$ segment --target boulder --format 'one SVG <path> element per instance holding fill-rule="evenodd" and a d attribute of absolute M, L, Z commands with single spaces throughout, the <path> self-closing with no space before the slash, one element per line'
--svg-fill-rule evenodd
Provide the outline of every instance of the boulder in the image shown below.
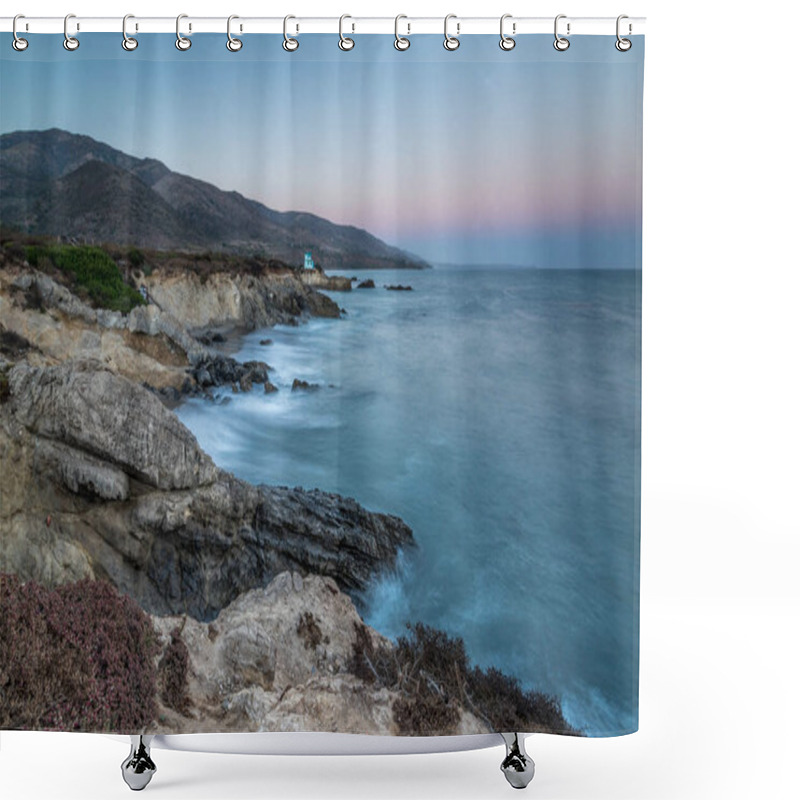
<path fill-rule="evenodd" d="M 292 391 L 295 391 L 299 390 L 304 391 L 312 391 L 320 388 L 319 384 L 314 383 L 310 383 L 307 381 L 295 378 L 292 384 Z"/>
<path fill-rule="evenodd" d="M 354 604 L 331 578 L 288 571 L 278 574 L 267 586 L 246 592 L 219 613 L 215 620 L 207 623 L 172 616 L 152 618 L 164 648 L 170 640 L 172 632 L 178 629 L 189 654 L 186 687 L 188 710 L 182 715 L 165 710 L 161 720 L 149 733 L 183 733 L 207 730 L 210 720 L 216 730 L 289 731 L 338 731 L 377 735 L 398 735 L 393 706 L 399 695 L 398 691 L 367 682 L 350 672 L 357 628 L 371 641 L 374 649 L 392 649 L 392 642 L 364 625 Z M 486 725 L 462 708 L 454 734 L 489 733 Z"/>
<path fill-rule="evenodd" d="M 265 584 L 285 569 L 328 576 L 353 594 L 363 591 L 373 576 L 393 565 L 400 549 L 414 544 L 410 528 L 397 517 L 367 511 L 353 499 L 317 490 L 252 485 L 218 469 L 177 417 L 151 392 L 94 364 L 85 363 L 39 368 L 20 363 L 7 371 L 9 394 L 0 405 L 0 453 L 5 472 L 0 485 L 0 569 L 49 584 L 87 575 L 107 578 L 152 613 L 186 613 L 198 619 L 210 619 L 242 593 Z"/>
<path fill-rule="evenodd" d="M 231 357 L 227 356 L 210 354 L 199 358 L 189 372 L 194 378 L 196 385 L 202 389 L 226 385 L 230 385 L 234 391 L 251 391 L 253 384 L 265 384 L 268 380 L 268 373 L 269 367 L 266 363 L 254 360 L 242 363 Z"/>
<path fill-rule="evenodd" d="M 152 394 L 92 362 L 76 362 L 45 368 L 31 368 L 23 363 L 9 373 L 11 397 L 8 410 L 30 433 L 40 439 L 58 442 L 117 467 L 136 480 L 152 488 L 161 490 L 190 489 L 211 482 L 218 472 L 212 461 L 199 447 L 192 433 Z"/>

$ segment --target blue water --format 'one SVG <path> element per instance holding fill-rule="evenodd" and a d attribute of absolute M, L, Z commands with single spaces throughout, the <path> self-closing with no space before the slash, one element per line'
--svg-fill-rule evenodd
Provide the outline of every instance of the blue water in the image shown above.
<path fill-rule="evenodd" d="M 406 621 L 420 620 L 464 638 L 472 662 L 515 674 L 525 686 L 560 695 L 567 720 L 590 735 L 622 733 L 637 727 L 640 274 L 632 271 L 561 271 L 496 268 L 444 268 L 426 271 L 359 273 L 360 280 L 371 276 L 379 288 L 332 295 L 349 312 L 343 320 L 316 320 L 296 328 L 282 326 L 246 336 L 237 357 L 268 361 L 278 393 L 221 394 L 221 403 L 193 399 L 177 411 L 219 465 L 250 481 L 316 487 L 352 496 L 368 508 L 400 515 L 412 528 L 419 547 L 405 553 L 397 572 L 378 581 L 366 598 L 366 621 L 388 636 L 402 635 Z M 316 393 L 290 392 L 294 377 L 323 385 Z M 413 292 L 389 292 L 381 286 L 392 283 L 413 284 Z M 275 340 L 272 347 L 258 345 L 265 336 Z"/>

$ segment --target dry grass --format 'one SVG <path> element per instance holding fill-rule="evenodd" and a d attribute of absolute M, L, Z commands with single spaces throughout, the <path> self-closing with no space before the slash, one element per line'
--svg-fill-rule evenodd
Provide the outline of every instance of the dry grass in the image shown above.
<path fill-rule="evenodd" d="M 402 735 L 445 735 L 454 733 L 461 717 L 461 710 L 466 709 L 480 719 L 493 731 L 553 732 L 578 734 L 564 719 L 558 698 L 538 692 L 523 690 L 518 680 L 493 668 L 484 671 L 470 666 L 463 640 L 421 623 L 408 626 L 408 635 L 400 638 L 395 647 L 375 647 L 366 626 L 356 625 L 356 640 L 348 667 L 353 674 L 367 682 L 399 692 L 400 696 L 393 705 L 393 717 Z"/>

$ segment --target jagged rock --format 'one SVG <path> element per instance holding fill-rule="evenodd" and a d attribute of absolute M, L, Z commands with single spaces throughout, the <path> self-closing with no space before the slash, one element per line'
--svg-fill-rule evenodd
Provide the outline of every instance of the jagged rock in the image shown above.
<path fill-rule="evenodd" d="M 389 285 L 385 286 L 385 290 L 396 291 L 412 291 L 414 287 L 401 285 L 397 285 Z"/>
<path fill-rule="evenodd" d="M 286 569 L 330 576 L 346 591 L 362 591 L 372 576 L 393 564 L 400 548 L 413 544 L 412 532 L 398 517 L 366 511 L 355 500 L 320 491 L 252 485 L 218 469 L 198 445 L 193 435 L 150 391 L 89 362 L 41 368 L 21 363 L 6 372 L 10 394 L 0 406 L 0 452 L 5 473 L 0 485 L 0 569 L 51 584 L 88 574 L 107 578 L 152 613 L 187 613 L 199 619 L 210 619 L 244 591 L 264 584 Z"/>
<path fill-rule="evenodd" d="M 305 285 L 329 291 L 350 291 L 352 287 L 350 279 L 343 276 L 329 276 L 320 268 L 316 268 L 312 270 L 301 269 L 298 273 L 301 280 Z"/>
<path fill-rule="evenodd" d="M 208 331 L 197 336 L 198 341 L 207 346 L 210 346 L 214 344 L 223 343 L 226 341 L 226 337 L 221 333 L 217 331 Z"/>
<path fill-rule="evenodd" d="M 160 335 L 164 337 L 186 354 L 187 359 L 191 364 L 207 354 L 207 349 L 191 336 L 178 319 L 154 305 L 134 307 L 127 316 L 127 328 L 132 333 L 142 333 L 155 337 Z"/>
<path fill-rule="evenodd" d="M 38 444 L 35 453 L 35 469 L 37 474 L 63 486 L 74 494 L 94 498 L 112 500 L 125 500 L 129 498 L 130 486 L 128 475 L 121 469 L 103 460 L 82 451 L 48 439 L 42 439 Z"/>
<path fill-rule="evenodd" d="M 202 388 L 215 385 L 209 370 L 202 366 L 194 367 L 193 374 L 198 385 Z"/>
<path fill-rule="evenodd" d="M 127 316 L 102 309 L 94 309 L 71 293 L 69 289 L 43 273 L 14 265 L 0 268 L 0 316 L 6 329 L 28 341 L 32 349 L 24 357 L 30 363 L 42 366 L 67 360 L 97 359 L 118 373 L 161 389 L 168 387 L 180 388 L 184 368 L 208 350 L 191 337 L 181 323 L 154 306 L 140 306 L 133 309 Z"/>
<path fill-rule="evenodd" d="M 14 331 L 7 331 L 4 326 L 0 322 L 0 355 L 7 357 L 14 361 L 24 357 L 29 350 L 33 349 L 33 345 L 24 337 Z"/>
<path fill-rule="evenodd" d="M 128 315 L 90 306 L 52 277 L 19 263 L 5 264 L 0 272 L 0 317 L 7 335 L 28 342 L 36 357 L 25 356 L 32 364 L 45 365 L 70 359 L 98 359 L 123 376 L 146 383 L 160 391 L 171 389 L 184 391 L 184 369 L 188 366 L 201 369 L 213 355 L 203 342 L 218 343 L 222 334 L 211 330 L 210 326 L 252 328 L 280 323 L 297 324 L 297 319 L 312 316 L 338 317 L 340 308 L 328 297 L 303 284 L 289 267 L 268 262 L 255 274 L 220 271 L 200 278 L 195 273 L 156 270 L 148 277 L 147 291 L 153 302 L 133 308 Z M 237 382 L 251 368 L 228 380 L 201 371 L 200 378 L 189 390 Z M 205 330 L 198 339 L 189 332 L 195 326 Z M 248 382 L 262 384 L 257 371 Z"/>
<path fill-rule="evenodd" d="M 219 355 L 206 355 L 199 359 L 190 372 L 201 389 L 225 385 L 230 385 L 234 392 L 251 390 L 253 384 L 265 384 L 268 380 L 268 365 L 260 361 L 249 361 L 242 364 L 231 357 Z"/>
<path fill-rule="evenodd" d="M 210 458 L 202 451 L 188 429 L 150 393 L 92 362 L 78 362 L 42 369 L 20 365 L 8 373 L 12 396 L 7 410 L 33 434 L 41 438 L 59 442 L 113 464 L 138 481 L 159 490 L 187 489 L 211 482 L 218 472 Z"/>
<path fill-rule="evenodd" d="M 278 388 L 268 380 L 264 384 L 264 390 L 265 394 L 269 394 L 278 391 Z"/>
<path fill-rule="evenodd" d="M 22 274 L 13 279 L 11 283 L 14 289 L 21 290 L 24 296 L 24 303 L 26 307 L 38 310 L 45 308 L 54 308 L 69 316 L 78 318 L 88 323 L 96 323 L 98 320 L 96 311 L 75 296 L 64 286 L 43 273 L 36 271 L 30 271 Z"/>
<path fill-rule="evenodd" d="M 243 363 L 243 367 L 247 370 L 252 382 L 263 384 L 268 378 L 268 372 L 269 366 L 265 363 L 260 361 L 252 360 Z"/>
<path fill-rule="evenodd" d="M 290 268 L 272 271 L 265 270 L 260 274 L 233 273 L 222 270 L 201 276 L 189 269 L 173 272 L 157 269 L 148 278 L 148 290 L 161 309 L 181 320 L 189 330 L 235 327 L 250 330 L 272 326 L 279 323 L 290 324 L 299 317 L 319 316 L 335 318 L 339 316 L 339 308 L 333 300 L 303 283 Z"/>
<path fill-rule="evenodd" d="M 305 391 L 312 391 L 320 388 L 319 384 L 306 382 L 308 381 L 295 378 L 292 384 L 292 391 L 302 390 Z"/>
<path fill-rule="evenodd" d="M 374 280 L 368 279 L 359 283 L 357 286 L 358 289 L 372 289 L 376 288 L 375 285 Z"/>
<path fill-rule="evenodd" d="M 248 591 L 224 608 L 215 620 L 207 623 L 173 617 L 152 617 L 164 648 L 170 640 L 170 633 L 178 627 L 190 656 L 186 687 L 190 710 L 182 716 L 165 709 L 164 719 L 153 728 L 151 733 L 190 732 L 205 730 L 211 719 L 218 730 L 305 731 L 345 731 L 366 734 L 398 734 L 391 705 L 399 697 L 396 691 L 368 684 L 349 672 L 358 627 L 367 634 L 376 649 L 392 647 L 391 642 L 364 625 L 351 599 L 329 578 L 286 571 L 277 575 L 266 587 Z M 463 710 L 457 733 L 486 733 L 486 726 Z"/>

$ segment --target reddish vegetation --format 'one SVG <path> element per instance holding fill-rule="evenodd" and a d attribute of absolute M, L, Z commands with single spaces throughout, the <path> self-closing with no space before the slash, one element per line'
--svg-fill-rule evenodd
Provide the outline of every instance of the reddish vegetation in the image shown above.
<path fill-rule="evenodd" d="M 187 692 L 188 688 L 189 653 L 185 643 L 181 637 L 181 627 L 177 627 L 171 632 L 170 641 L 159 663 L 158 671 L 161 697 L 164 704 L 181 714 L 188 714 L 190 703 Z"/>
<path fill-rule="evenodd" d="M 118 593 L 112 585 L 104 581 L 85 580 L 48 589 L 33 582 L 23 583 L 17 576 L 0 574 L 0 728 L 99 731 L 136 734 L 152 721 L 156 713 L 156 673 L 154 661 L 158 640 L 150 620 L 132 599 Z"/>
<path fill-rule="evenodd" d="M 538 692 L 524 690 L 517 679 L 492 668 L 485 671 L 470 665 L 463 640 L 421 623 L 408 625 L 409 635 L 400 638 L 394 648 L 374 645 L 365 626 L 356 626 L 356 640 L 348 667 L 351 672 L 364 681 L 397 691 L 400 695 L 393 704 L 393 717 L 402 735 L 446 735 L 455 733 L 463 709 L 470 711 L 494 731 L 555 732 L 579 735 L 564 719 L 559 701 L 554 697 Z"/>

